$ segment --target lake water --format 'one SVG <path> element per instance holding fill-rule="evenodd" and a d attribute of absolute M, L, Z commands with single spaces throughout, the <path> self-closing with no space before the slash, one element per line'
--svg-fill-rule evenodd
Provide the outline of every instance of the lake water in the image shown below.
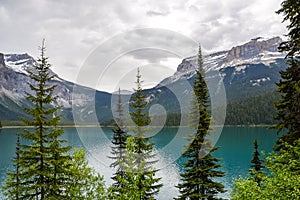
<path fill-rule="evenodd" d="M 247 176 L 253 151 L 253 142 L 256 137 L 259 144 L 259 149 L 267 154 L 271 151 L 275 142 L 278 137 L 276 131 L 267 129 L 266 127 L 225 127 L 216 143 L 221 148 L 214 153 L 215 157 L 221 158 L 222 170 L 226 172 L 226 176 L 220 180 L 230 192 L 230 187 L 233 178 L 241 176 Z M 155 147 L 159 161 L 155 166 L 160 169 L 158 176 L 162 177 L 162 182 L 164 186 L 161 190 L 158 198 L 164 200 L 172 199 L 178 194 L 177 189 L 174 187 L 178 182 L 180 178 L 179 174 L 182 169 L 182 164 L 183 160 L 180 156 L 183 150 L 183 146 L 187 144 L 185 139 L 191 133 L 189 129 L 166 128 L 161 130 L 152 130 L 154 135 L 153 140 L 156 144 Z M 107 185 L 111 184 L 111 176 L 114 171 L 109 166 L 111 160 L 106 156 L 110 155 L 110 141 L 112 137 L 112 133 L 110 128 L 65 128 L 64 138 L 70 141 L 68 142 L 75 147 L 86 147 L 89 151 L 87 156 L 90 164 L 99 172 L 104 175 Z M 0 133 L 0 182 L 3 186 L 6 175 L 6 171 L 11 170 L 12 166 L 11 160 L 15 155 L 16 132 L 22 130 L 18 129 L 2 129 Z M 223 196 L 228 198 L 229 192 Z M 3 198 L 0 192 L 0 199 Z"/>

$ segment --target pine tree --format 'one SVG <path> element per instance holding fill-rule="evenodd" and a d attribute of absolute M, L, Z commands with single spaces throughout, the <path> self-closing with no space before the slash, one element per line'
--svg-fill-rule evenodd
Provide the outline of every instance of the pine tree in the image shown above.
<path fill-rule="evenodd" d="M 250 173 L 253 177 L 255 181 L 259 184 L 260 184 L 261 180 L 260 180 L 258 172 L 259 174 L 263 169 L 264 167 L 263 162 L 260 158 L 259 156 L 260 156 L 259 152 L 258 151 L 258 143 L 256 138 L 254 141 L 254 147 L 255 151 L 253 153 L 253 159 L 251 161 L 252 165 L 251 166 Z"/>
<path fill-rule="evenodd" d="M 161 178 L 155 178 L 155 175 L 158 170 L 153 167 L 153 164 L 158 161 L 154 160 L 155 155 L 153 152 L 154 143 L 150 142 L 151 137 L 147 137 L 146 134 L 148 130 L 145 126 L 149 124 L 151 120 L 149 116 L 149 112 L 147 110 L 146 111 L 148 104 L 143 93 L 141 77 L 139 69 L 138 68 L 137 75 L 137 89 L 135 89 L 135 92 L 132 97 L 132 101 L 130 103 L 131 111 L 129 113 L 134 124 L 131 130 L 134 136 L 134 145 L 136 157 L 135 159 L 136 169 L 138 169 L 138 176 L 140 176 L 138 183 L 138 191 L 145 191 L 144 195 L 139 199 L 154 199 L 154 196 L 158 193 L 161 186 L 163 185 L 158 183 Z M 153 184 L 146 184 L 150 181 Z"/>
<path fill-rule="evenodd" d="M 194 83 L 194 99 L 192 102 L 191 116 L 197 119 L 191 119 L 194 127 L 196 122 L 197 130 L 185 152 L 181 155 L 188 160 L 184 164 L 184 170 L 181 174 L 181 182 L 177 186 L 180 193 L 179 197 L 174 199 L 189 199 L 193 200 L 204 199 L 217 199 L 216 194 L 225 192 L 224 187 L 221 183 L 216 182 L 214 178 L 220 177 L 224 176 L 224 172 L 217 170 L 222 165 L 217 163 L 220 160 L 212 156 L 212 153 L 219 148 L 217 147 L 213 147 L 209 141 L 204 138 L 209 134 L 209 127 L 211 119 L 208 112 L 208 90 L 204 79 L 203 72 L 204 71 L 201 51 L 201 47 L 199 47 L 198 62 L 198 68 Z"/>
<path fill-rule="evenodd" d="M 280 72 L 281 76 L 281 80 L 278 84 L 278 90 L 281 94 L 282 100 L 274 104 L 277 110 L 277 115 L 276 119 L 280 122 L 274 127 L 279 131 L 286 131 L 285 135 L 282 136 L 277 142 L 274 150 L 278 151 L 284 147 L 284 142 L 287 142 L 289 144 L 294 144 L 294 140 L 295 141 L 300 138 L 300 59 L 300 2 L 297 0 L 286 0 L 282 2 L 281 7 L 277 12 L 279 14 L 284 14 L 284 21 L 289 21 L 290 23 L 287 27 L 289 31 L 288 35 L 289 40 L 280 44 L 279 50 L 288 52 L 286 58 L 289 66 L 286 70 Z"/>
<path fill-rule="evenodd" d="M 116 172 L 112 178 L 115 181 L 111 188 L 112 192 L 116 193 L 117 194 L 119 193 L 118 190 L 123 187 L 121 182 L 117 181 L 121 178 L 125 178 L 125 173 L 121 166 L 120 167 L 120 163 L 124 162 L 124 155 L 126 151 L 126 143 L 127 135 L 123 122 L 123 116 L 122 101 L 120 92 L 120 88 L 119 90 L 118 99 L 116 113 L 117 111 L 118 117 L 117 115 L 116 121 L 112 130 L 114 133 L 112 142 L 114 146 L 111 147 L 112 151 L 111 152 L 113 156 L 109 157 L 115 160 L 110 166 L 111 167 L 116 168 Z"/>

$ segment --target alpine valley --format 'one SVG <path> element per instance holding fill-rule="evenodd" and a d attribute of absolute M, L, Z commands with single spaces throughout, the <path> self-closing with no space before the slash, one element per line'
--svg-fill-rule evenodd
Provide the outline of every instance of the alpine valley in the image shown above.
<path fill-rule="evenodd" d="M 242 45 L 230 48 L 230 50 L 217 52 L 204 56 L 204 63 L 207 81 L 216 86 L 210 93 L 218 92 L 218 85 L 223 82 L 226 93 L 227 107 L 225 124 L 230 125 L 242 125 L 273 124 L 275 113 L 274 103 L 280 98 L 276 91 L 276 84 L 280 79 L 280 71 L 286 68 L 284 53 L 279 53 L 277 49 L 282 40 L 280 37 L 276 37 L 268 39 L 258 37 Z M 100 124 L 108 124 L 113 120 L 111 102 L 112 94 L 81 86 L 62 79 L 58 75 L 51 83 L 57 85 L 55 93 L 58 97 L 54 103 L 61 106 L 62 124 L 72 124 L 74 121 L 73 115 L 76 108 L 76 119 L 77 123 L 88 124 L 94 124 L 100 122 Z M 30 82 L 27 70 L 33 70 L 32 66 L 37 63 L 30 55 L 26 54 L 0 54 L 0 119 L 3 125 L 17 124 L 20 118 L 29 116 L 23 111 L 22 106 L 30 106 L 30 102 L 25 99 L 26 92 L 30 92 L 30 87 L 25 83 Z M 144 90 L 150 105 L 159 104 L 164 107 L 168 115 L 166 125 L 178 125 L 180 120 L 180 115 L 188 113 L 182 113 L 182 106 L 178 97 L 185 97 L 192 93 L 191 86 L 190 89 L 182 88 L 185 83 L 192 85 L 197 64 L 197 55 L 183 59 L 174 75 L 166 78 L 153 88 Z M 174 90 L 182 92 L 178 94 L 174 94 Z M 129 96 L 129 94 L 124 94 L 124 97 Z"/>

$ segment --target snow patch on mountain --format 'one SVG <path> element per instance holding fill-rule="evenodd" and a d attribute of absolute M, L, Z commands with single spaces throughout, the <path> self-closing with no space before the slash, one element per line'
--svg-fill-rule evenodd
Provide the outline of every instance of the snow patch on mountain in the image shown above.
<path fill-rule="evenodd" d="M 260 53 L 256 56 L 248 59 L 243 59 L 237 58 L 232 60 L 228 62 L 223 63 L 221 67 L 219 68 L 225 68 L 229 66 L 236 66 L 244 64 L 259 64 L 261 63 L 265 65 L 270 66 L 270 64 L 275 62 L 277 58 L 278 59 L 282 59 L 286 56 L 285 55 L 284 53 L 277 52 L 265 51 Z"/>
<path fill-rule="evenodd" d="M 252 86 L 260 86 L 260 84 L 264 82 L 272 80 L 269 78 L 271 77 L 265 77 L 263 78 L 262 78 L 254 80 L 250 80 L 250 83 L 252 83 Z"/>
<path fill-rule="evenodd" d="M 22 73 L 28 75 L 28 70 L 33 68 L 31 67 L 36 64 L 36 61 L 30 56 L 26 53 L 23 54 L 8 54 L 4 55 L 4 58 L 6 66 L 7 67 L 17 72 Z"/>

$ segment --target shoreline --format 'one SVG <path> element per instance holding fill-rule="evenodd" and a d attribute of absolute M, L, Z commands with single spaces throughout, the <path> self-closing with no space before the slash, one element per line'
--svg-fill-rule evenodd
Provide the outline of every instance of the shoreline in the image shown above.
<path fill-rule="evenodd" d="M 60 125 L 56 127 L 63 128 L 74 128 L 78 127 L 85 128 L 95 128 L 100 127 L 111 128 L 115 126 L 109 125 L 102 126 L 98 124 L 89 124 L 83 125 L 85 124 L 79 125 L 75 125 L 76 124 L 72 125 Z M 261 124 L 255 125 L 256 124 L 252 125 L 224 125 L 223 128 L 226 127 L 269 127 L 273 125 L 265 124 Z M 33 128 L 33 126 L 29 126 L 15 125 L 10 125 L 8 126 L 4 126 L 0 127 L 0 131 L 2 129 L 7 129 L 20 128 L 18 129 L 25 128 Z M 173 128 L 184 127 L 188 128 L 190 126 L 150 126 L 154 128 L 158 127 Z M 215 127 L 221 127 L 219 126 L 212 126 Z"/>

